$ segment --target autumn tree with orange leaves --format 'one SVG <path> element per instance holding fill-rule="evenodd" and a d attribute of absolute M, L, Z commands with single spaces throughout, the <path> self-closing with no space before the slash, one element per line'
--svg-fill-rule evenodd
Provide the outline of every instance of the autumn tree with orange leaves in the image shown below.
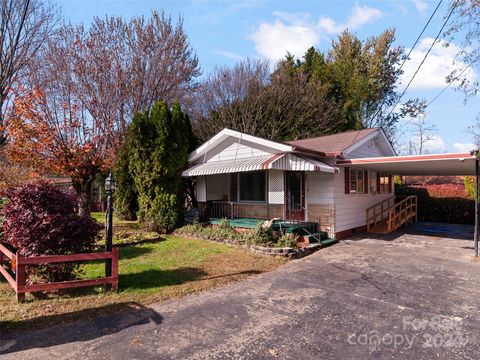
<path fill-rule="evenodd" d="M 73 186 L 79 196 L 79 214 L 90 214 L 90 197 L 92 184 L 96 175 L 102 171 L 112 167 L 116 148 L 115 143 L 119 141 L 116 127 L 104 122 L 93 119 L 87 117 L 81 105 L 73 103 L 66 103 L 58 112 L 62 116 L 53 116 L 48 110 L 48 104 L 45 92 L 37 88 L 24 95 L 16 97 L 12 113 L 7 122 L 7 127 L 9 142 L 6 148 L 9 158 L 16 162 L 46 173 L 63 174 L 72 177 Z"/>

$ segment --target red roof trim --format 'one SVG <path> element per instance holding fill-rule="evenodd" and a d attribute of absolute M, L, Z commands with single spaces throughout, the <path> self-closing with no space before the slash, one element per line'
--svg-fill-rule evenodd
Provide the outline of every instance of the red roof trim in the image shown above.
<path fill-rule="evenodd" d="M 440 160 L 468 158 L 476 158 L 470 153 L 452 153 L 448 154 L 421 155 L 410 156 L 382 157 L 362 159 L 355 159 L 341 160 L 337 161 L 336 165 L 353 165 L 357 164 L 380 163 L 390 163 L 394 162 L 415 161 L 436 160 Z"/>
<path fill-rule="evenodd" d="M 286 154 L 282 153 L 279 153 L 274 155 L 262 163 L 261 168 L 264 169 L 268 169 L 268 166 L 279 158 Z"/>

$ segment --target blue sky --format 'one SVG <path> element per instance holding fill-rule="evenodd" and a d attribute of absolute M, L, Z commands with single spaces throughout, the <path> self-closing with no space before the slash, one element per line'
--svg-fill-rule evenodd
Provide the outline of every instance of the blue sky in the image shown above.
<path fill-rule="evenodd" d="M 181 15 L 184 20 L 184 28 L 199 58 L 204 74 L 221 65 L 232 65 L 243 58 L 252 57 L 265 57 L 275 61 L 288 51 L 299 57 L 312 45 L 322 50 L 328 49 L 332 40 L 346 27 L 355 32 L 362 39 L 372 35 L 377 35 L 386 28 L 395 27 L 397 35 L 397 44 L 409 49 L 425 24 L 438 1 L 415 0 L 385 1 L 270 1 L 266 0 L 242 1 L 218 1 L 196 0 L 187 1 L 125 0 L 57 0 L 62 9 L 65 19 L 72 22 L 88 24 L 95 16 L 120 15 L 126 18 L 141 15 L 148 15 L 152 9 L 163 10 L 174 18 Z M 476 116 L 480 111 L 480 100 L 478 96 L 464 103 L 464 94 L 451 88 L 444 92 L 428 109 L 428 119 L 438 127 L 437 135 L 426 145 L 430 152 L 463 151 L 473 148 L 472 137 L 468 131 L 468 126 L 473 124 Z M 461 63 L 453 64 L 453 57 L 461 39 L 447 47 L 436 45 L 403 99 L 419 97 L 428 101 L 434 97 L 446 86 L 445 77 L 455 66 L 461 69 L 466 65 Z M 406 65 L 403 83 L 408 81 L 442 25 L 449 1 L 444 1 Z M 411 136 L 408 124 L 402 127 L 404 142 Z M 466 74 L 471 81 L 479 77 L 478 71 L 472 70 Z M 405 85 L 399 84 L 400 90 Z"/>

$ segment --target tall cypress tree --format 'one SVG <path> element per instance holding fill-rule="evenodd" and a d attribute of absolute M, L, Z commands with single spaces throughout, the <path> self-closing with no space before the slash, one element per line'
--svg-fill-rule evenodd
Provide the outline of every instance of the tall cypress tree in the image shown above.
<path fill-rule="evenodd" d="M 181 177 L 181 170 L 187 165 L 188 155 L 193 137 L 188 117 L 182 112 L 179 104 L 175 103 L 171 110 L 165 102 L 155 102 L 150 111 L 136 114 L 129 129 L 129 169 L 135 189 L 138 194 L 139 220 L 144 226 L 159 232 L 166 232 L 170 231 L 180 224 L 183 218 L 184 204 L 184 182 Z"/>

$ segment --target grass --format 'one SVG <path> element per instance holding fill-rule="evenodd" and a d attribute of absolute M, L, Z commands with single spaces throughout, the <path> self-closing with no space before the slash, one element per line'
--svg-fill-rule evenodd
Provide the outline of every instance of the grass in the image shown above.
<path fill-rule="evenodd" d="M 167 235 L 155 242 L 120 248 L 119 273 L 119 291 L 115 293 L 105 293 L 102 288 L 88 288 L 71 290 L 61 293 L 27 295 L 25 303 L 17 304 L 13 289 L 2 279 L 0 283 L 0 326 L 3 331 L 18 329 L 49 326 L 80 319 L 90 319 L 102 314 L 126 309 L 137 308 L 159 301 L 175 298 L 221 286 L 244 279 L 251 275 L 271 271 L 283 264 L 284 260 L 261 256 L 244 250 L 213 242 L 189 239 L 176 236 Z M 83 266 L 84 274 L 81 278 L 96 278 L 104 275 L 104 262 L 87 263 Z M 139 229 L 135 222 L 124 222 L 123 225 L 130 231 Z M 95 217 L 100 219 L 104 216 L 94 212 Z M 114 220 L 114 224 L 118 227 L 118 222 Z"/>

